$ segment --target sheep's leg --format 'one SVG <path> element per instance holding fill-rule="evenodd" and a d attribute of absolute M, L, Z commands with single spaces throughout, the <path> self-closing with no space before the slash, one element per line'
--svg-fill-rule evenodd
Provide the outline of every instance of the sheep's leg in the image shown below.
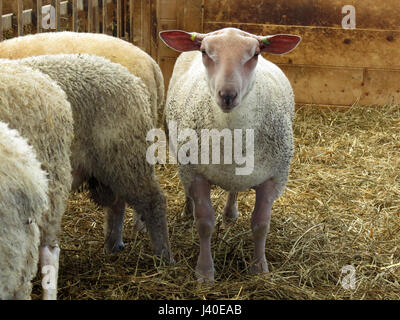
<path fill-rule="evenodd" d="M 182 217 L 191 216 L 195 215 L 194 214 L 193 203 L 191 198 L 187 196 L 185 198 L 185 204 L 184 209 L 182 213 Z"/>
<path fill-rule="evenodd" d="M 237 197 L 237 192 L 229 192 L 227 202 L 225 207 L 224 210 L 223 221 L 225 225 L 230 224 L 236 221 L 238 217 L 238 211 L 236 203 Z"/>
<path fill-rule="evenodd" d="M 210 184 L 204 177 L 196 176 L 189 189 L 190 196 L 193 200 L 196 222 L 198 232 L 200 241 L 200 251 L 197 262 L 196 269 L 196 275 L 199 282 L 213 282 L 215 270 L 211 253 L 211 241 L 212 233 L 214 228 L 215 216 L 210 196 Z"/>
<path fill-rule="evenodd" d="M 271 215 L 271 211 L 274 200 L 278 197 L 278 193 L 275 187 L 275 183 L 270 179 L 255 188 L 256 192 L 256 200 L 254 210 L 251 219 L 251 228 L 253 233 L 254 243 L 254 259 L 250 267 L 250 273 L 259 273 L 268 272 L 268 267 L 265 255 L 265 245 L 266 239 L 269 229 Z"/>
<path fill-rule="evenodd" d="M 153 251 L 155 255 L 168 260 L 172 263 L 174 263 L 174 259 L 172 257 L 169 240 L 166 216 L 166 200 L 158 184 L 148 188 L 153 191 L 149 194 L 142 194 L 139 199 L 133 205 L 136 212 L 140 216 L 144 218 L 145 225 L 148 231 L 152 243 Z"/>
<path fill-rule="evenodd" d="M 41 270 L 42 274 L 43 300 L 56 300 L 57 296 L 57 284 L 59 264 L 59 259 L 60 249 L 58 245 L 52 246 L 47 245 L 40 247 L 40 258 Z"/>
<path fill-rule="evenodd" d="M 133 228 L 135 232 L 142 233 L 143 231 L 143 233 L 147 232 L 147 229 L 145 224 L 144 219 L 141 215 L 136 212 L 134 216 L 134 224 Z"/>
<path fill-rule="evenodd" d="M 123 225 L 126 205 L 124 200 L 118 198 L 111 206 L 106 208 L 105 225 L 104 229 L 105 235 L 105 243 L 104 247 L 106 253 L 117 253 L 123 250 L 125 246 L 124 245 L 122 237 L 123 229 Z"/>

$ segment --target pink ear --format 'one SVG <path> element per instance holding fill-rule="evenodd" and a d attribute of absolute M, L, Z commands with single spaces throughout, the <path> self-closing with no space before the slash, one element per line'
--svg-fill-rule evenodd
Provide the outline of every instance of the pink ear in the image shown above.
<path fill-rule="evenodd" d="M 177 51 L 182 52 L 197 50 L 199 50 L 201 45 L 201 38 L 196 36 L 196 34 L 178 30 L 171 30 L 167 31 L 161 31 L 159 34 L 160 37 L 167 46 Z"/>
<path fill-rule="evenodd" d="M 294 35 L 279 34 L 277 35 L 267 36 L 262 38 L 260 45 L 261 51 L 267 52 L 273 54 L 282 54 L 287 53 L 291 51 L 297 47 L 301 40 L 301 37 Z"/>

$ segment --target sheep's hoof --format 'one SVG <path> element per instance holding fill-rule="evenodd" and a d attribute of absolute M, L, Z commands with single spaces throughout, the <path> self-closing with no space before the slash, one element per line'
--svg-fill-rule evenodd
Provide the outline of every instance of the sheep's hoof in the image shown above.
<path fill-rule="evenodd" d="M 268 260 L 264 259 L 262 261 L 254 263 L 252 263 L 249 269 L 250 274 L 255 274 L 268 273 L 269 271 L 267 261 Z"/>
<path fill-rule="evenodd" d="M 172 256 L 172 254 L 170 250 L 166 248 L 162 248 L 164 249 L 154 251 L 154 255 L 159 259 L 172 265 L 175 265 L 176 263 L 175 259 Z"/>
<path fill-rule="evenodd" d="M 123 250 L 124 250 L 125 246 L 123 242 L 121 241 L 110 241 L 105 244 L 104 249 L 106 254 L 116 254 Z"/>
<path fill-rule="evenodd" d="M 200 267 L 196 267 L 196 277 L 198 282 L 201 283 L 210 284 L 215 282 L 214 278 L 215 270 L 213 269 L 215 268 L 202 270 Z"/>

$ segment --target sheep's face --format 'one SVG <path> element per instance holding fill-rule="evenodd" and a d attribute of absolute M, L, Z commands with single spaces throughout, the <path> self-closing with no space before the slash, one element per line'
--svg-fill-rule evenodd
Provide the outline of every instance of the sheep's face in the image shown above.
<path fill-rule="evenodd" d="M 286 53 L 292 50 L 297 46 L 301 39 L 299 36 L 288 35 L 258 36 L 233 28 L 227 28 L 206 34 L 189 33 L 182 31 L 164 31 L 160 33 L 161 39 L 170 47 L 180 52 L 196 50 L 200 50 L 202 54 L 202 60 L 206 70 L 209 89 L 216 102 L 223 112 L 231 112 L 235 107 L 239 106 L 242 100 L 250 90 L 254 79 L 254 75 L 258 60 L 259 54 L 263 51 L 275 54 L 281 54 Z"/>
<path fill-rule="evenodd" d="M 230 112 L 241 103 L 242 99 L 248 92 L 254 80 L 254 73 L 260 52 L 259 42 L 254 38 L 241 35 L 234 31 L 236 29 L 228 29 L 227 31 L 211 35 L 204 38 L 201 45 L 200 50 L 202 54 L 202 59 L 206 70 L 208 83 L 211 94 L 223 112 Z"/>

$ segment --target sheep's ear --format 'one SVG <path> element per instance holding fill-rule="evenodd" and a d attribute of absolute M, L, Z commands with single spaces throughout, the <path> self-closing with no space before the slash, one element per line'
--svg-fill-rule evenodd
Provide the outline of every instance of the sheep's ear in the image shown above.
<path fill-rule="evenodd" d="M 274 35 L 262 37 L 259 38 L 260 42 L 260 51 L 267 52 L 273 54 L 284 54 L 289 52 L 296 48 L 301 41 L 301 37 L 296 35 L 278 34 L 279 35 Z"/>
<path fill-rule="evenodd" d="M 179 52 L 184 52 L 188 51 L 199 50 L 201 45 L 202 38 L 201 34 L 189 33 L 184 31 L 176 30 L 170 30 L 168 31 L 160 31 L 159 35 L 163 42 L 169 47 Z"/>

